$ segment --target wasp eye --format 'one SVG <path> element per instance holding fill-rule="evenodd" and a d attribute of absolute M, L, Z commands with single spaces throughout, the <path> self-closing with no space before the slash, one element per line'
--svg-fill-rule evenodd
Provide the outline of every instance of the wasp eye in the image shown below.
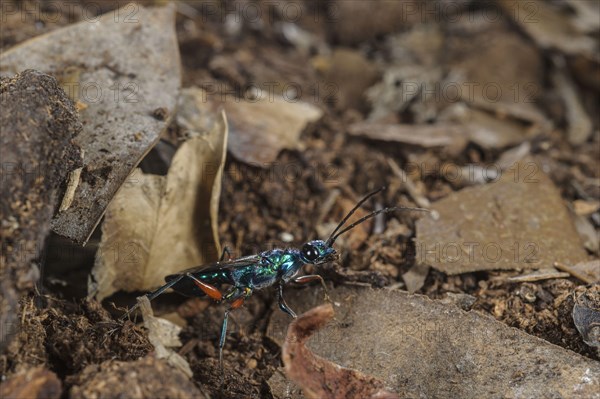
<path fill-rule="evenodd" d="M 305 258 L 310 261 L 314 261 L 314 260 L 318 259 L 319 255 L 318 251 L 313 245 L 309 244 L 305 244 L 302 248 L 302 253 Z"/>

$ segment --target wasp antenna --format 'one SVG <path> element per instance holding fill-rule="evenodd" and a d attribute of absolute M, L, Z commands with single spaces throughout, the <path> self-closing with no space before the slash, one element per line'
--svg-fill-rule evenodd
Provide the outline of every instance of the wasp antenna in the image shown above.
<path fill-rule="evenodd" d="M 378 189 L 368 194 L 357 203 L 354 207 L 342 220 L 337 226 L 326 241 L 327 245 L 332 245 L 335 239 L 334 236 L 336 233 L 344 224 L 356 211 L 359 207 L 369 199 L 375 195 L 385 190 L 387 187 L 383 186 Z"/>
<path fill-rule="evenodd" d="M 430 210 L 422 208 L 404 207 L 389 207 L 387 208 L 381 209 L 373 212 L 361 218 L 355 222 L 346 227 L 340 231 L 334 236 L 330 237 L 327 241 L 328 245 L 332 245 L 338 237 L 348 231 L 367 220 L 379 214 L 383 213 L 387 213 L 399 210 L 410 210 L 419 211 L 430 212 Z"/>

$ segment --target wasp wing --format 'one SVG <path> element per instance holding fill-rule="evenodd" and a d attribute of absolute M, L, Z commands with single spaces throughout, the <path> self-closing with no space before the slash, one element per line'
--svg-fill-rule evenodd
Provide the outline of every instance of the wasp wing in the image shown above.
<path fill-rule="evenodd" d="M 165 277 L 165 280 L 168 281 L 180 275 L 189 273 L 193 274 L 202 273 L 208 273 L 221 270 L 248 266 L 256 263 L 261 260 L 261 255 L 251 255 L 227 261 L 219 261 L 183 270 L 175 274 L 169 275 Z"/>
<path fill-rule="evenodd" d="M 219 287 L 223 284 L 232 284 L 230 276 L 230 271 L 237 268 L 246 267 L 258 263 L 261 259 L 261 255 L 251 255 L 227 261 L 221 261 L 208 264 L 187 269 L 175 274 L 165 276 L 165 281 L 168 283 L 175 279 L 180 279 L 171 286 L 172 289 L 181 294 L 187 296 L 205 296 L 204 292 L 198 288 L 191 278 L 184 276 L 190 274 L 208 284 Z M 184 274 L 183 278 L 179 277 Z"/>

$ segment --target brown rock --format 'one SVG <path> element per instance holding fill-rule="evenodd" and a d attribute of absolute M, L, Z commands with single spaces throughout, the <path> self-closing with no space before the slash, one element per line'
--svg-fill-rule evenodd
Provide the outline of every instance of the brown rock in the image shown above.
<path fill-rule="evenodd" d="M 514 164 L 495 182 L 458 191 L 432 205 L 439 214 L 438 220 L 426 216 L 417 221 L 417 261 L 431 266 L 448 274 L 455 274 L 481 270 L 506 269 L 536 269 L 550 267 L 556 262 L 575 263 L 586 259 L 586 254 L 567 209 L 564 205 L 559 192 L 537 163 L 530 160 Z"/>

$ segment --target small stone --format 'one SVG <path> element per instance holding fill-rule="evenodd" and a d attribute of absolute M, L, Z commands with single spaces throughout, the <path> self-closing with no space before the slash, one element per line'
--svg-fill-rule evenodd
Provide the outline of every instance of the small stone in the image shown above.
<path fill-rule="evenodd" d="M 282 232 L 279 238 L 285 243 L 290 243 L 294 241 L 294 237 L 291 233 L 287 232 Z"/>
<path fill-rule="evenodd" d="M 246 367 L 249 369 L 255 369 L 257 367 L 258 363 L 256 359 L 252 358 L 250 358 L 246 363 Z"/>

